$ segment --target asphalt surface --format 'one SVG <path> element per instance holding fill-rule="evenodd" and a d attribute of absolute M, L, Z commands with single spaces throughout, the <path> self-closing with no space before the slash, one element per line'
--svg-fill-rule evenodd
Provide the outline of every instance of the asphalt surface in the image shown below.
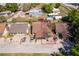
<path fill-rule="evenodd" d="M 17 43 L 17 44 L 12 43 L 14 44 L 10 43 L 6 43 L 4 44 L 0 44 L 0 53 L 50 53 L 59 52 L 58 48 L 61 48 L 62 46 L 62 44 L 60 43 L 53 44 L 55 43 L 51 44 L 38 44 L 36 43 L 32 44 L 32 43 L 27 44 L 23 43 L 21 44 Z"/>
<path fill-rule="evenodd" d="M 67 3 L 63 3 L 66 7 L 70 7 L 76 9 L 79 7 L 79 6 L 72 5 Z"/>

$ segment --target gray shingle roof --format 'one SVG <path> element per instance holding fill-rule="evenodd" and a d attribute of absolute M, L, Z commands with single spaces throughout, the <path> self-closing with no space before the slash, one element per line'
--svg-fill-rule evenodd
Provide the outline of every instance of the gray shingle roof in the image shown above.
<path fill-rule="evenodd" d="M 11 24 L 10 28 L 9 29 L 10 33 L 21 33 L 25 34 L 27 30 L 28 26 L 27 24 Z"/>

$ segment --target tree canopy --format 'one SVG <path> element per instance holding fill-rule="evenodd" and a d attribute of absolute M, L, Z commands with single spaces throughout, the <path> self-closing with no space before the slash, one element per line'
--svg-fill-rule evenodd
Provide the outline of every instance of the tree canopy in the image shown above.
<path fill-rule="evenodd" d="M 56 3 L 55 6 L 55 8 L 59 8 L 61 4 L 60 3 Z"/>
<path fill-rule="evenodd" d="M 5 17 L 4 16 L 0 16 L 0 23 L 5 22 L 7 21 Z"/>
<path fill-rule="evenodd" d="M 52 12 L 53 6 L 52 4 L 45 4 L 45 6 L 44 4 L 42 8 L 44 12 L 48 13 Z"/>
<path fill-rule="evenodd" d="M 22 7 L 23 7 L 23 11 L 26 11 L 30 9 L 31 8 L 31 4 L 29 3 L 24 3 Z"/>
<path fill-rule="evenodd" d="M 74 36 L 74 41 L 75 43 L 73 47 L 71 49 L 71 55 L 75 55 L 78 56 L 79 54 L 79 9 L 75 9 L 71 10 L 68 14 L 69 20 L 70 24 L 71 22 L 74 27 L 75 31 L 76 32 L 72 35 L 74 35 L 73 38 Z"/>
<path fill-rule="evenodd" d="M 6 5 L 6 9 L 12 11 L 12 12 L 16 12 L 18 10 L 18 6 L 17 3 L 7 3 Z"/>
<path fill-rule="evenodd" d="M 75 38 L 74 36 L 75 42 L 78 42 L 79 44 L 79 9 L 75 9 L 77 10 L 71 10 L 73 11 L 69 12 L 68 17 L 69 15 L 69 20 L 72 24 L 74 26 L 75 32 Z"/>
<path fill-rule="evenodd" d="M 70 50 L 71 55 L 78 56 L 79 56 L 79 45 L 77 43 L 75 46 L 71 48 L 71 52 Z"/>
<path fill-rule="evenodd" d="M 1 5 L 0 6 L 0 12 L 7 10 L 6 9 L 6 7 Z"/>

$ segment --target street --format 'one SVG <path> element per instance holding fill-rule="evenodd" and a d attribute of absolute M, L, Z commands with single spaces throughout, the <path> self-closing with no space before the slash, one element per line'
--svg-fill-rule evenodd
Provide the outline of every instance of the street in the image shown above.
<path fill-rule="evenodd" d="M 58 41 L 55 45 L 55 43 L 51 44 L 41 44 L 33 42 L 27 43 L 28 42 L 20 44 L 19 43 L 15 44 L 14 43 L 12 44 L 13 43 L 0 44 L 0 53 L 16 53 L 14 52 L 19 53 L 19 52 L 22 53 L 50 53 L 59 52 L 59 50 L 58 49 L 64 46 L 59 42 Z"/>
<path fill-rule="evenodd" d="M 63 3 L 66 7 L 70 7 L 76 9 L 79 7 L 77 6 L 65 3 Z"/>

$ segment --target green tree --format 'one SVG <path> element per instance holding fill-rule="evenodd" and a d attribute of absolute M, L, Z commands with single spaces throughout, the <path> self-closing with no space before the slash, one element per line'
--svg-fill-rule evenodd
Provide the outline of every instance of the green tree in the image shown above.
<path fill-rule="evenodd" d="M 0 23 L 5 22 L 7 22 L 6 18 L 4 16 L 0 16 Z"/>
<path fill-rule="evenodd" d="M 53 6 L 52 4 L 45 4 L 44 6 L 43 4 L 42 10 L 47 13 L 48 13 L 52 12 Z"/>
<path fill-rule="evenodd" d="M 68 15 L 69 19 L 69 21 L 74 27 L 75 31 L 74 35 L 74 39 L 75 43 L 79 43 L 79 9 L 74 9 L 70 11 Z"/>
<path fill-rule="evenodd" d="M 56 3 L 55 6 L 55 8 L 59 8 L 61 4 L 60 3 Z"/>
<path fill-rule="evenodd" d="M 6 9 L 6 7 L 1 5 L 0 6 L 0 12 L 7 10 Z"/>
<path fill-rule="evenodd" d="M 31 4 L 29 3 L 25 3 L 22 5 L 23 11 L 27 11 L 31 9 Z"/>
<path fill-rule="evenodd" d="M 79 56 L 79 44 L 74 44 L 76 45 L 72 47 L 70 52 L 71 54 L 71 55 L 75 56 Z"/>
<path fill-rule="evenodd" d="M 17 3 L 7 3 L 6 5 L 6 9 L 11 11 L 12 12 L 16 12 L 18 10 L 18 6 Z"/>
<path fill-rule="evenodd" d="M 75 31 L 74 35 L 73 33 L 74 36 L 73 36 L 75 44 L 74 45 L 71 49 L 70 53 L 72 54 L 70 55 L 79 56 L 79 9 L 74 9 L 72 10 L 68 13 L 69 21 L 74 27 Z"/>
<path fill-rule="evenodd" d="M 69 19 L 70 22 L 74 22 L 76 18 L 77 14 L 77 10 L 76 9 L 72 9 L 74 10 L 69 11 L 68 15 Z"/>
<path fill-rule="evenodd" d="M 16 19 L 14 17 L 11 22 L 14 23 L 16 23 Z"/>
<path fill-rule="evenodd" d="M 34 8 L 40 4 L 41 3 L 33 3 L 30 5 Z"/>
<path fill-rule="evenodd" d="M 4 6 L 0 5 L 0 13 L 2 11 L 2 7 Z"/>

